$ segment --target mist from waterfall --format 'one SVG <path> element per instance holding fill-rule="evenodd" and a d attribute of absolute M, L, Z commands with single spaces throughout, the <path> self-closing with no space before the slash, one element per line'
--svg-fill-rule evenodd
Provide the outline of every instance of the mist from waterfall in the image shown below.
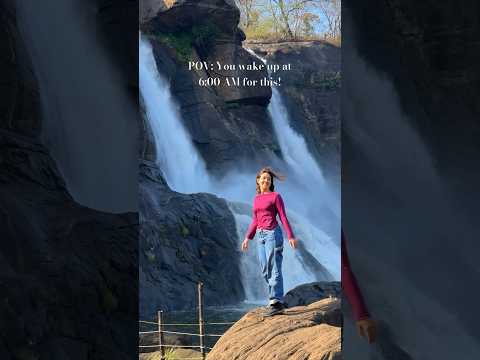
<path fill-rule="evenodd" d="M 155 141 L 156 157 L 158 164 L 168 184 L 173 190 L 184 193 L 207 191 L 211 188 L 210 180 L 205 164 L 194 147 L 188 133 L 179 119 L 178 110 L 171 96 L 168 82 L 159 74 L 150 43 L 140 35 L 139 44 L 139 83 L 141 96 L 145 105 L 147 119 Z"/>
<path fill-rule="evenodd" d="M 248 253 L 240 253 L 240 246 L 252 217 L 251 208 L 255 194 L 255 181 L 256 171 L 229 172 L 219 179 L 214 179 L 210 177 L 199 154 L 181 123 L 181 119 L 172 99 L 166 81 L 159 76 L 150 44 L 141 35 L 140 44 L 140 89 L 145 105 L 148 123 L 152 130 L 157 151 L 157 159 L 170 187 L 179 192 L 208 192 L 226 199 L 235 218 L 239 243 L 239 256 L 241 256 L 241 272 L 248 302 L 253 302 L 266 298 L 266 286 L 260 272 L 256 252 L 256 242 L 252 240 Z M 288 216 L 296 236 L 301 243 L 302 249 L 294 251 L 286 244 L 284 252 L 284 286 L 285 292 L 303 283 L 325 280 L 340 280 L 340 275 L 339 220 L 331 211 L 326 217 L 323 210 L 327 202 L 331 208 L 339 207 L 340 199 L 324 201 L 320 206 L 317 200 L 323 196 L 321 191 L 326 185 L 320 169 L 306 147 L 305 141 L 300 135 L 293 133 L 289 127 L 287 118 L 278 119 L 277 114 L 281 100 L 275 91 L 270 110 L 275 126 L 275 135 L 279 140 L 285 160 L 278 159 L 278 163 L 287 178 L 286 182 L 275 182 L 276 190 L 284 197 Z M 330 227 L 339 231 L 323 231 L 322 224 L 325 217 L 334 225 Z M 284 135 L 288 139 L 280 140 Z"/>

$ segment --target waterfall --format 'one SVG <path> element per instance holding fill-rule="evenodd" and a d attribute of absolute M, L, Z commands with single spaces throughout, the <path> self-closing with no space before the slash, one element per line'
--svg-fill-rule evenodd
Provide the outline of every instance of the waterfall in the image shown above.
<path fill-rule="evenodd" d="M 51 1 L 14 1 L 19 30 L 38 82 L 42 110 L 41 119 L 41 140 L 55 161 L 69 192 L 79 204 L 98 210 L 115 213 L 138 211 L 138 189 L 137 126 L 138 108 L 137 101 L 132 99 L 124 87 L 125 75 L 116 69 L 115 62 L 100 39 L 103 31 L 94 3 L 84 6 L 86 2 L 81 0 Z"/>
<path fill-rule="evenodd" d="M 319 187 L 324 187 L 326 184 L 322 171 L 311 154 L 308 150 L 307 145 L 304 138 L 293 130 L 289 124 L 287 109 L 284 107 L 279 90 L 273 87 L 271 101 L 268 109 L 272 119 L 273 125 L 284 159 L 294 172 L 308 188 L 313 183 Z"/>
<path fill-rule="evenodd" d="M 319 165 L 308 149 L 305 139 L 299 134 L 293 130 L 289 123 L 288 113 L 283 103 L 280 92 L 276 88 L 272 88 L 272 96 L 268 110 L 272 120 L 275 135 L 278 140 L 283 157 L 285 161 L 288 165 L 296 182 L 295 196 L 292 200 L 287 196 L 293 192 L 287 192 L 286 199 L 290 201 L 295 201 L 295 197 L 300 196 L 303 202 L 304 213 L 307 217 L 311 218 L 318 227 L 322 229 L 328 229 L 333 234 L 339 235 L 340 227 L 340 200 L 336 194 L 327 182 Z M 337 237 L 336 241 L 338 244 L 339 240 Z"/>
<path fill-rule="evenodd" d="M 151 46 L 146 39 L 140 36 L 140 91 L 145 104 L 147 120 L 154 136 L 158 162 L 170 186 L 177 191 L 187 193 L 202 191 L 212 193 L 227 200 L 236 222 L 239 249 L 251 219 L 251 207 L 255 193 L 254 180 L 256 174 L 247 172 L 229 172 L 220 179 L 214 179 L 210 177 L 201 158 L 182 124 L 180 116 L 172 99 L 167 81 L 159 75 Z M 340 280 L 340 249 L 333 236 L 326 233 L 315 218 L 319 212 L 311 210 L 318 207 L 318 203 L 310 199 L 315 198 L 325 182 L 320 169 L 308 151 L 304 139 L 289 128 L 287 117 L 275 126 L 275 134 L 278 138 L 284 154 L 288 179 L 287 183 L 277 183 L 276 187 L 286 200 L 287 213 L 291 224 L 297 237 L 301 243 L 301 248 L 294 252 L 287 244 L 284 251 L 284 287 L 286 291 L 304 283 L 322 280 Z M 240 255 L 242 279 L 248 301 L 255 301 L 266 298 L 266 286 L 260 272 L 256 252 L 256 244 L 253 240 L 248 252 Z M 277 103 L 280 99 L 274 98 L 275 105 L 270 111 L 275 121 L 279 120 L 276 114 L 281 110 Z"/>
<path fill-rule="evenodd" d="M 184 193 L 190 193 L 208 191 L 210 187 L 210 178 L 206 170 L 205 164 L 192 144 L 191 138 L 179 119 L 178 110 L 171 96 L 168 82 L 159 74 L 150 43 L 140 35 L 139 46 L 139 76 L 140 92 L 145 105 L 147 120 L 152 132 L 155 142 L 157 162 L 164 175 L 167 182 L 173 190 Z"/>

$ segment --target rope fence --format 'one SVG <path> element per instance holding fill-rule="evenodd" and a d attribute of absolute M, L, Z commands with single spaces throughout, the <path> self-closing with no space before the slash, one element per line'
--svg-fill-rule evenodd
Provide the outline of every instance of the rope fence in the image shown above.
<path fill-rule="evenodd" d="M 163 324 L 163 326 L 198 326 L 198 323 L 171 323 L 169 324 Z M 203 324 L 208 325 L 231 325 L 236 323 L 234 322 L 206 322 Z M 149 321 L 146 321 L 140 320 L 139 323 L 143 323 L 148 324 L 158 325 L 158 323 Z"/>
<path fill-rule="evenodd" d="M 162 330 L 163 333 L 172 334 L 177 334 L 195 336 L 207 336 L 216 337 L 220 337 L 223 335 L 215 334 L 202 334 L 204 335 L 193 333 L 178 332 L 172 331 L 168 331 Z M 139 334 L 144 334 L 159 333 L 159 330 L 154 330 L 156 331 L 147 331 L 139 332 Z"/>
<path fill-rule="evenodd" d="M 209 334 L 205 333 L 205 325 L 232 325 L 236 322 L 205 322 L 203 314 L 203 284 L 199 283 L 197 287 L 198 291 L 198 323 L 163 323 L 163 311 L 157 311 L 158 320 L 157 322 L 141 320 L 138 323 L 158 326 L 157 330 L 147 331 L 139 331 L 139 335 L 158 334 L 158 344 L 144 345 L 139 345 L 139 348 L 149 349 L 156 348 L 160 351 L 160 360 L 166 360 L 167 356 L 165 352 L 165 348 L 174 349 L 184 348 L 187 349 L 199 349 L 202 357 L 174 357 L 175 360 L 192 360 L 197 359 L 205 360 L 207 354 L 206 350 L 212 350 L 212 348 L 205 345 L 204 341 L 206 337 L 220 337 L 224 334 Z M 165 344 L 163 334 L 169 334 L 193 336 L 198 337 L 200 345 L 183 345 Z M 169 331 L 163 329 L 164 326 L 187 326 L 192 327 L 197 326 L 199 331 L 196 333 L 191 332 Z"/>

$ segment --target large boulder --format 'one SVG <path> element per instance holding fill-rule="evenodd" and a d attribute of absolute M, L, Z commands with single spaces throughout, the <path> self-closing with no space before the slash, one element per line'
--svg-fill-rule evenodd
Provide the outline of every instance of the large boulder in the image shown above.
<path fill-rule="evenodd" d="M 162 39 L 162 35 L 169 37 L 167 43 L 184 42 L 186 38 L 191 40 L 192 51 L 187 56 L 183 56 L 183 61 L 205 61 L 208 65 L 204 73 L 199 73 L 213 78 L 217 77 L 222 80 L 222 84 L 213 89 L 224 102 L 238 102 L 257 103 L 261 105 L 267 105 L 271 96 L 270 86 L 226 86 L 224 79 L 234 77 L 247 78 L 259 81 L 268 75 L 266 69 L 261 69 L 257 71 L 251 71 L 241 70 L 238 65 L 245 65 L 262 62 L 241 47 L 241 42 L 246 38 L 242 30 L 238 28 L 240 13 L 233 0 L 204 0 L 200 1 L 186 0 L 177 0 L 166 10 L 159 13 L 155 19 L 155 25 L 149 32 L 156 34 Z M 235 65 L 235 69 L 228 68 L 224 69 L 223 65 Z M 220 68 L 217 67 L 217 61 L 221 64 Z M 185 67 L 187 64 L 178 64 Z"/>
<path fill-rule="evenodd" d="M 288 307 L 300 306 L 304 306 L 326 298 L 341 298 L 341 282 L 329 282 L 323 281 L 321 282 L 316 282 L 305 284 L 300 285 L 291 290 L 286 293 L 284 297 L 284 301 Z"/>
<path fill-rule="evenodd" d="M 325 299 L 304 307 L 296 307 L 286 310 L 284 314 L 266 318 L 262 316 L 263 309 L 257 309 L 248 313 L 234 325 L 222 336 L 208 355 L 206 359 L 219 360 L 268 360 L 272 359 L 285 360 L 293 360 L 314 359 L 337 360 L 341 359 L 341 316 L 340 301 L 333 299 Z"/>
<path fill-rule="evenodd" d="M 234 0 L 176 0 L 170 2 L 170 6 L 164 11 L 158 13 L 155 20 L 162 31 L 168 31 L 173 32 L 189 28 L 193 25 L 196 25 L 206 21 L 214 23 L 221 28 L 223 33 L 233 35 L 237 32 L 237 28 L 240 17 L 240 11 L 236 6 Z"/>

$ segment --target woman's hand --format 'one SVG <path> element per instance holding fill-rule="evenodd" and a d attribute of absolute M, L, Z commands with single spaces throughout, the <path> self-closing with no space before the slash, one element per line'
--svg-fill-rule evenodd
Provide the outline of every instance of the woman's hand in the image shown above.
<path fill-rule="evenodd" d="M 358 320 L 356 323 L 357 329 L 360 336 L 365 337 L 366 337 L 368 343 L 372 343 L 374 342 L 376 338 L 377 328 L 376 324 L 374 320 L 370 318 L 364 318 L 366 319 Z"/>
<path fill-rule="evenodd" d="M 294 238 L 290 238 L 292 239 L 288 239 L 288 241 L 290 245 L 293 249 L 296 249 L 297 247 L 297 240 Z"/>
<path fill-rule="evenodd" d="M 246 251 L 248 250 L 248 246 L 249 240 L 248 238 L 245 238 L 242 243 L 241 247 L 242 251 Z"/>

